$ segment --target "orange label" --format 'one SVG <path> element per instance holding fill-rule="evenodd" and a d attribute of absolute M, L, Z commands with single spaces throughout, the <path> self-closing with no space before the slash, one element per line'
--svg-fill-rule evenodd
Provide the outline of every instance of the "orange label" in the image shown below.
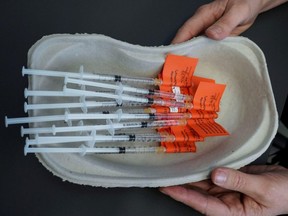
<path fill-rule="evenodd" d="M 158 133 L 169 134 L 171 134 L 171 130 L 170 127 L 168 128 L 158 128 L 156 129 Z"/>
<path fill-rule="evenodd" d="M 218 114 L 216 112 L 212 111 L 208 111 L 200 110 L 192 109 L 188 111 L 192 114 L 192 116 L 193 119 L 196 118 L 213 119 L 218 118 Z"/>
<path fill-rule="evenodd" d="M 193 84 L 190 89 L 190 92 L 189 93 L 194 95 L 197 89 L 200 82 L 215 83 L 215 80 L 201 77 L 195 76 L 192 77 L 192 82 Z"/>
<path fill-rule="evenodd" d="M 162 85 L 162 83 L 159 87 L 160 92 L 161 91 L 172 92 L 172 88 L 171 85 Z"/>
<path fill-rule="evenodd" d="M 192 77 L 195 69 L 198 62 L 198 59 L 184 56 L 179 56 L 171 54 L 168 54 L 165 61 L 162 73 L 162 80 L 164 85 L 181 86 L 185 86 L 187 87 L 192 85 Z"/>
<path fill-rule="evenodd" d="M 200 136 L 206 138 L 204 137 L 215 136 L 220 136 L 229 135 L 229 134 L 221 125 L 217 123 L 212 119 L 189 119 L 191 120 L 187 120 L 188 125 L 194 129 L 197 133 Z"/>
<path fill-rule="evenodd" d="M 186 126 L 172 126 L 170 127 L 171 131 L 175 137 L 175 141 L 178 142 L 187 142 L 202 141 L 205 139 L 199 135 L 194 128 L 193 128 L 189 125 Z"/>
<path fill-rule="evenodd" d="M 161 142 L 161 146 L 162 146 L 166 148 L 166 153 L 181 153 L 192 152 L 196 152 L 196 146 L 194 142 L 176 142 L 170 143 L 172 142 Z"/>
<path fill-rule="evenodd" d="M 193 108 L 196 109 L 204 110 L 209 111 L 219 111 L 219 107 L 221 98 L 224 92 L 226 85 L 220 84 L 210 83 L 204 82 L 200 82 L 194 96 L 193 103 Z"/>

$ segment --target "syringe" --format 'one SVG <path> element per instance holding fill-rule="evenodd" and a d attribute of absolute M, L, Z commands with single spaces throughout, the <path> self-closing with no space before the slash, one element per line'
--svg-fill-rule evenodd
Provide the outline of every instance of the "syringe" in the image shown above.
<path fill-rule="evenodd" d="M 131 82 L 144 84 L 149 85 L 159 85 L 163 82 L 159 79 L 155 78 L 133 77 L 128 77 L 117 75 L 108 75 L 98 74 L 83 72 L 83 67 L 80 67 L 80 72 L 71 72 L 59 71 L 45 70 L 31 69 L 27 69 L 23 67 L 22 70 L 22 75 L 39 75 L 43 76 L 60 77 L 68 77 L 81 79 L 94 80 L 106 81 L 117 82 Z"/>
<path fill-rule="evenodd" d="M 34 110 L 53 109 L 65 109 L 78 108 L 82 108 L 80 109 L 87 108 L 106 107 L 115 107 L 117 106 L 117 102 L 113 101 L 106 102 L 106 101 L 101 102 L 91 101 L 82 101 L 84 102 L 72 103 L 60 103 L 42 104 L 27 104 L 27 102 L 24 103 L 24 111 L 26 112 L 30 110 Z"/>
<path fill-rule="evenodd" d="M 116 101 L 99 101 L 101 102 L 88 100 L 82 99 L 84 100 L 81 100 L 77 103 L 57 103 L 37 104 L 27 104 L 27 102 L 24 103 L 24 111 L 26 112 L 30 110 L 57 109 L 64 109 L 77 108 L 81 108 L 86 113 L 88 108 L 107 107 L 120 107 L 118 106 L 125 107 L 129 107 L 144 106 L 148 104 L 146 104 L 134 102 L 123 102 L 119 105 Z"/>
<path fill-rule="evenodd" d="M 125 101 L 128 101 L 145 104 L 162 106 L 173 107 L 183 108 L 190 109 L 194 106 L 191 102 L 180 102 L 172 100 L 166 100 L 154 98 L 139 97 L 130 95 L 122 94 L 116 95 L 118 94 L 114 94 L 102 92 L 98 92 L 68 88 L 64 85 L 63 92 L 59 91 L 39 91 L 29 90 L 25 89 L 24 93 L 26 98 L 32 96 L 40 96 L 45 97 L 43 96 L 52 97 L 83 97 L 81 96 L 90 97 L 95 97 L 106 98 L 115 99 L 118 104 L 122 104 L 124 100 Z"/>
<path fill-rule="evenodd" d="M 108 130 L 111 135 L 115 135 L 115 130 L 133 128 L 160 128 L 172 126 L 183 126 L 187 124 L 187 121 L 184 119 L 181 120 L 165 120 L 146 122 L 132 122 L 114 123 L 113 124 L 111 120 L 107 120 L 107 124 L 105 125 L 82 125 L 78 126 L 62 127 L 57 127 L 54 125 L 50 126 L 52 127 L 34 128 L 27 128 L 21 127 L 21 135 L 23 136 L 27 134 L 34 134 L 51 133 L 56 136 L 56 133 L 71 132 L 75 132 L 92 131 L 94 130 L 99 131 Z"/>
<path fill-rule="evenodd" d="M 121 108 L 114 113 L 105 112 L 103 113 L 70 113 L 66 111 L 64 115 L 37 116 L 28 117 L 12 118 L 5 117 L 5 124 L 7 128 L 9 126 L 7 125 L 16 124 L 21 124 L 41 122 L 62 121 L 69 122 L 75 120 L 97 120 L 114 119 L 118 121 L 119 123 L 121 120 L 136 119 L 146 119 L 155 120 L 188 119 L 193 117 L 190 113 L 169 113 L 161 114 L 163 113 L 156 114 L 152 113 L 148 114 L 145 113 L 141 114 L 136 114 L 122 113 L 122 112 Z"/>
<path fill-rule="evenodd" d="M 24 154 L 27 155 L 27 153 L 80 153 L 81 155 L 85 155 L 86 153 L 103 154 L 114 154 L 135 153 L 164 153 L 166 152 L 166 148 L 161 146 L 143 147 L 87 147 L 83 145 L 79 147 L 70 148 L 66 147 L 57 147 L 59 148 L 53 147 L 30 147 L 27 145 L 25 145 L 24 150 Z"/>
<path fill-rule="evenodd" d="M 175 93 L 157 90 L 151 89 L 138 88 L 125 85 L 122 85 L 120 82 L 116 84 L 111 84 L 84 80 L 65 77 L 64 83 L 66 85 L 70 83 L 75 84 L 87 86 L 90 86 L 99 88 L 112 89 L 119 93 L 126 92 L 132 92 L 138 94 L 143 94 L 149 96 L 171 99 L 175 99 L 179 101 L 190 101 L 193 99 L 192 95 L 186 95 L 179 93 Z"/>
<path fill-rule="evenodd" d="M 83 90 L 74 89 L 68 88 L 64 85 L 63 92 L 74 94 L 77 96 L 93 97 L 97 97 L 108 98 L 114 99 L 120 104 L 122 104 L 122 101 L 128 101 L 146 104 L 153 105 L 183 108 L 191 109 L 193 106 L 191 102 L 183 102 L 171 100 L 166 100 L 154 98 L 149 98 L 136 96 L 123 94 L 122 93 L 118 94 L 113 94 L 98 92 Z"/>
<path fill-rule="evenodd" d="M 154 134 L 140 134 L 120 135 L 116 135 L 112 136 L 108 135 L 96 135 L 96 134 L 84 136 L 42 136 L 36 135 L 34 139 L 32 139 L 26 138 L 26 143 L 28 146 L 33 145 L 41 145 L 52 144 L 65 143 L 70 144 L 68 143 L 83 142 L 174 142 L 176 138 L 173 134 L 165 133 L 156 133 Z"/>

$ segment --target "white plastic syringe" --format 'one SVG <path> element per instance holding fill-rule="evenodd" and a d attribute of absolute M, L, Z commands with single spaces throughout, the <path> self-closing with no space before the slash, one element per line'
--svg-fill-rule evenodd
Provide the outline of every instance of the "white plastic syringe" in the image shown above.
<path fill-rule="evenodd" d="M 171 99 L 175 99 L 179 101 L 190 101 L 194 98 L 190 95 L 186 95 L 179 93 L 168 92 L 151 89 L 138 88 L 125 85 L 122 85 L 120 82 L 116 84 L 112 84 L 97 82 L 71 78 L 67 77 L 66 76 L 64 81 L 65 85 L 69 84 L 69 83 L 88 86 L 96 87 L 99 88 L 112 89 L 119 93 L 126 92 L 132 92 L 138 94 L 145 94 L 143 95 L 158 97 Z"/>
<path fill-rule="evenodd" d="M 92 101 L 80 100 L 80 102 L 76 103 L 59 103 L 39 104 L 27 104 L 27 102 L 24 103 L 24 111 L 26 112 L 30 110 L 34 110 L 53 109 L 64 109 L 77 108 L 81 108 L 86 113 L 88 108 L 105 107 L 120 107 L 118 106 L 125 107 L 130 107 L 143 106 L 147 105 L 147 104 L 132 102 L 123 102 L 123 103 L 119 105 L 116 101 L 102 101 L 100 102 L 96 101 Z"/>
<path fill-rule="evenodd" d="M 122 104 L 123 101 L 128 101 L 146 104 L 153 105 L 182 108 L 191 109 L 194 105 L 190 102 L 182 102 L 171 100 L 166 100 L 154 98 L 139 97 L 130 95 L 122 94 L 117 95 L 117 94 L 108 93 L 102 92 L 98 92 L 68 88 L 64 85 L 63 92 L 59 91 L 39 91 L 29 90 L 25 89 L 24 93 L 26 98 L 30 96 L 44 96 L 51 97 L 49 96 L 58 97 L 83 97 L 81 96 L 90 97 L 95 97 L 106 98 L 115 99 L 118 104 Z"/>
<path fill-rule="evenodd" d="M 64 91 L 66 92 L 62 91 L 44 91 L 38 90 L 40 91 L 34 90 L 28 90 L 26 87 L 24 90 L 24 96 L 25 98 L 30 97 L 40 96 L 47 97 L 79 97 L 79 93 L 78 95 L 75 95 L 75 93 L 71 93 Z"/>
<path fill-rule="evenodd" d="M 153 105 L 183 108 L 191 109 L 193 106 L 191 102 L 183 102 L 171 100 L 166 100 L 154 98 L 139 97 L 131 95 L 121 94 L 113 94 L 98 92 L 83 90 L 74 89 L 68 88 L 64 85 L 63 92 L 74 94 L 79 96 L 92 97 L 99 97 L 115 99 L 120 104 L 122 104 L 122 101 L 128 101 L 146 104 Z"/>
<path fill-rule="evenodd" d="M 36 135 L 34 139 L 32 139 L 26 138 L 26 143 L 28 146 L 33 145 L 40 145 L 64 143 L 87 142 L 174 142 L 175 140 L 175 136 L 171 134 L 165 133 L 157 133 L 153 134 L 140 134 L 120 135 L 116 135 L 112 136 L 106 135 L 99 135 L 93 134 L 95 135 L 79 136 L 42 136 Z"/>
<path fill-rule="evenodd" d="M 86 153 L 103 154 L 114 154 L 135 153 L 164 153 L 166 152 L 166 148 L 161 146 L 149 147 L 87 147 L 83 145 L 79 147 L 70 148 L 66 147 L 57 147 L 59 148 L 53 147 L 30 147 L 27 145 L 25 145 L 24 150 L 24 154 L 27 155 L 27 153 L 80 153 L 81 155 L 85 155 Z"/>
<path fill-rule="evenodd" d="M 140 114 L 136 114 L 122 113 L 122 112 L 121 108 L 114 113 L 105 112 L 103 113 L 70 113 L 66 111 L 64 115 L 39 116 L 12 118 L 5 117 L 5 124 L 7 128 L 9 126 L 7 125 L 16 124 L 21 124 L 41 122 L 62 121 L 69 122 L 75 120 L 87 120 L 114 119 L 120 122 L 121 120 L 136 119 L 165 120 L 174 119 L 189 119 L 193 116 L 189 113 L 158 113 L 153 114 L 155 113 L 145 114 L 147 113 Z"/>
<path fill-rule="evenodd" d="M 30 110 L 34 110 L 53 109 L 62 109 L 79 108 L 87 108 L 104 107 L 108 107 L 112 106 L 113 107 L 117 105 L 117 102 L 111 101 L 113 102 L 108 102 L 102 101 L 104 102 L 88 101 L 84 101 L 86 102 L 72 103 L 61 103 L 43 104 L 27 104 L 27 102 L 24 103 L 24 111 L 26 112 Z"/>
<path fill-rule="evenodd" d="M 108 75 L 98 74 L 83 72 L 83 67 L 80 67 L 80 72 L 71 72 L 57 71 L 45 70 L 31 69 L 27 69 L 23 67 L 22 70 L 22 75 L 39 75 L 43 76 L 62 77 L 68 77 L 81 79 L 96 80 L 104 81 L 121 82 L 132 82 L 145 84 L 150 85 L 160 85 L 162 82 L 162 80 L 155 78 L 134 77 L 128 77 L 117 75 Z"/>
<path fill-rule="evenodd" d="M 68 87 L 64 86 L 62 91 L 55 91 L 35 90 L 30 90 L 26 89 L 24 90 L 24 94 L 25 98 L 29 97 L 33 97 L 37 96 L 42 97 L 79 97 L 83 96 L 88 97 L 95 97 L 106 98 L 115 99 L 115 100 L 120 98 L 124 101 L 131 101 L 141 103 L 147 103 L 149 99 L 145 98 L 132 96 L 123 94 L 119 95 L 111 93 L 103 92 L 97 92 L 84 90 L 67 88 Z M 128 100 L 131 99 L 133 100 Z"/>
<path fill-rule="evenodd" d="M 62 127 L 57 127 L 54 125 L 50 126 L 52 127 L 34 128 L 27 128 L 21 127 L 21 135 L 22 137 L 27 134 L 35 134 L 50 133 L 54 135 L 56 135 L 56 133 L 71 132 L 75 132 L 92 131 L 94 130 L 99 131 L 108 130 L 111 135 L 115 135 L 115 130 L 133 128 L 160 128 L 172 126 L 183 126 L 187 124 L 187 122 L 184 118 L 180 120 L 163 120 L 147 122 L 132 122 L 114 123 L 113 124 L 111 120 L 106 120 L 107 124 L 105 125 L 82 125 L 78 126 Z"/>

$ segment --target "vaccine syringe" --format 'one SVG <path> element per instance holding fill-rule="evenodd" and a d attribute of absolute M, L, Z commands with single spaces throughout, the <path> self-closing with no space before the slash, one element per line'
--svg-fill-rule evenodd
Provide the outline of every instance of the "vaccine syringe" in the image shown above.
<path fill-rule="evenodd" d="M 43 76 L 58 77 L 62 77 L 62 78 L 66 77 L 82 79 L 93 80 L 105 81 L 116 82 L 131 82 L 144 84 L 149 85 L 161 85 L 162 81 L 161 79 L 155 78 L 134 77 L 127 76 L 113 75 L 96 74 L 94 73 L 83 72 L 83 67 L 80 67 L 80 71 L 78 72 L 71 72 L 59 71 L 45 70 L 31 69 L 27 69 L 23 67 L 22 70 L 22 75 L 38 75 Z"/>
<path fill-rule="evenodd" d="M 68 143 L 83 142 L 137 142 L 147 142 L 145 143 L 154 142 L 174 142 L 176 139 L 174 135 L 173 134 L 165 133 L 153 133 L 151 134 L 140 134 L 118 135 L 113 135 L 115 136 L 107 135 L 99 135 L 95 134 L 91 135 L 73 136 L 42 136 L 36 135 L 34 139 L 32 139 L 26 138 L 26 144 L 30 146 L 31 145 L 43 145 L 54 144 L 65 143 L 70 144 Z"/>
<path fill-rule="evenodd" d="M 138 153 L 184 153 L 195 152 L 196 149 L 194 141 L 189 141 L 184 143 L 180 143 L 172 144 L 176 138 L 168 134 L 166 140 L 162 134 L 162 141 L 166 141 L 166 144 L 162 145 L 152 146 L 147 145 L 143 146 L 144 145 L 130 146 L 99 146 L 99 142 L 94 146 L 96 142 L 91 143 L 87 143 L 86 145 L 82 144 L 78 147 L 66 147 L 66 144 L 64 142 L 64 148 L 63 145 L 58 147 L 54 145 L 50 146 L 44 145 L 35 145 L 28 141 L 27 140 L 24 149 L 24 154 L 31 153 L 79 153 L 84 156 L 86 153 L 103 154 L 115 154 Z M 155 140 L 155 135 L 151 135 L 150 137 L 146 137 L 146 141 L 143 136 L 140 141 L 149 142 Z M 130 141 L 137 141 L 135 135 L 129 135 Z M 171 145 L 167 145 L 167 143 L 171 143 Z M 154 136 L 153 140 L 150 138 Z M 160 140 L 160 138 L 157 139 Z"/>
<path fill-rule="evenodd" d="M 138 119 L 154 120 L 185 119 L 189 119 L 193 116 L 189 113 L 164 113 L 166 114 L 160 113 L 150 113 L 136 114 L 122 113 L 122 112 L 121 108 L 114 113 L 105 112 L 103 113 L 70 113 L 67 111 L 62 115 L 37 116 L 27 117 L 11 118 L 5 117 L 5 124 L 7 128 L 9 126 L 7 125 L 16 124 L 21 124 L 41 122 L 64 121 L 68 123 L 71 121 L 76 120 L 100 120 L 113 119 L 120 123 L 121 120 Z"/>
<path fill-rule="evenodd" d="M 81 108 L 83 112 L 87 112 L 89 108 L 93 108 L 118 107 L 133 107 L 148 106 L 148 104 L 139 103 L 135 102 L 122 102 L 122 104 L 119 104 L 115 101 L 101 101 L 85 100 L 85 97 L 80 97 L 80 98 L 79 102 L 74 102 L 68 103 L 70 102 L 62 103 L 57 103 L 37 104 L 28 104 L 26 101 L 24 104 L 24 111 L 26 112 L 30 110 L 37 110 L 62 109 L 66 109 Z"/>
<path fill-rule="evenodd" d="M 24 150 L 24 154 L 27 155 L 27 153 L 79 153 L 84 156 L 84 155 L 88 153 L 97 154 L 126 154 L 130 153 L 134 154 L 149 153 L 188 153 L 195 152 L 195 147 L 193 144 L 189 146 L 189 143 L 188 145 L 181 147 L 183 146 L 170 146 L 169 148 L 162 146 L 147 146 L 125 147 L 88 147 L 84 145 L 82 145 L 79 147 L 30 147 L 27 145 L 25 145 Z"/>
<path fill-rule="evenodd" d="M 27 128 L 21 127 L 21 133 L 22 137 L 27 134 L 51 134 L 55 135 L 58 133 L 79 132 L 85 132 L 83 131 L 90 132 L 95 130 L 96 132 L 106 130 L 112 135 L 116 134 L 115 133 L 115 130 L 125 129 L 138 128 L 160 128 L 172 126 L 183 126 L 187 124 L 187 122 L 185 119 L 179 120 L 163 120 L 147 122 L 148 121 L 140 122 L 130 122 L 114 123 L 109 119 L 106 120 L 107 124 L 105 125 L 83 125 L 83 120 L 82 122 L 79 126 L 59 127 L 55 127 L 57 126 L 53 125 L 51 127 L 33 128 Z"/>
<path fill-rule="evenodd" d="M 117 103 L 121 105 L 124 102 L 129 102 L 127 101 L 138 103 L 148 104 L 149 106 L 154 105 L 170 107 L 186 108 L 189 109 L 193 108 L 193 104 L 191 102 L 187 101 L 188 102 L 183 102 L 172 100 L 166 100 L 159 98 L 150 98 L 131 95 L 123 94 L 116 94 L 104 92 L 99 92 L 84 90 L 68 88 L 69 87 L 64 86 L 63 91 L 44 91 L 30 90 L 26 89 L 24 90 L 24 94 L 25 98 L 29 97 L 33 97 L 37 96 L 42 97 L 95 97 L 104 98 L 115 99 Z"/>
<path fill-rule="evenodd" d="M 116 93 L 129 92 L 131 92 L 135 94 L 141 94 L 152 97 L 158 97 L 162 98 L 175 99 L 179 101 L 190 101 L 193 99 L 192 95 L 185 95 L 185 94 L 169 92 L 152 89 L 150 89 L 135 87 L 124 85 L 120 82 L 116 84 L 110 84 L 101 82 L 89 81 L 80 79 L 76 79 L 67 77 L 65 77 L 64 82 L 65 85 L 72 84 L 74 84 L 88 86 L 100 88 L 109 89 L 115 90 Z"/>
<path fill-rule="evenodd" d="M 103 154 L 116 154 L 137 153 L 163 153 L 168 152 L 165 147 L 161 146 L 143 147 L 87 147 L 83 145 L 79 147 L 70 148 L 68 147 L 57 147 L 59 148 L 53 147 L 29 147 L 25 144 L 24 150 L 24 154 L 27 155 L 27 153 L 80 153 L 81 155 L 85 155 L 86 153 Z"/>

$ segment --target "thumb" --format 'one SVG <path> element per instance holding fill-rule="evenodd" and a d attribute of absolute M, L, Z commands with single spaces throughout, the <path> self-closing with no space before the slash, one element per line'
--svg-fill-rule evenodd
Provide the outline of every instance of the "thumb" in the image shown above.
<path fill-rule="evenodd" d="M 266 185 L 262 178 L 260 176 L 251 174 L 247 174 L 234 169 L 226 168 L 218 168 L 213 171 L 211 176 L 213 183 L 223 188 L 240 192 L 249 196 L 257 200 L 263 198 L 263 193 L 265 190 Z"/>
<path fill-rule="evenodd" d="M 242 8 L 232 7 L 216 22 L 208 28 L 205 32 L 207 36 L 213 39 L 220 40 L 221 40 L 230 35 L 237 27 L 241 25 L 241 24 L 245 18 L 246 11 L 242 10 Z M 240 31 L 239 34 L 241 33 Z"/>

